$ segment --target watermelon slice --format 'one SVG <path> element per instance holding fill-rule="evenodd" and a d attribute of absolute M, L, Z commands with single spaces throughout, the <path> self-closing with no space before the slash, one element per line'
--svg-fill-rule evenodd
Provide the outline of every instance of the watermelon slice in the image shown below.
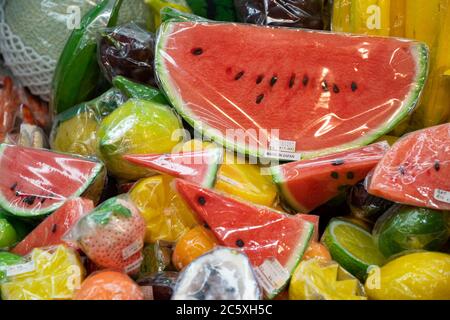
<path fill-rule="evenodd" d="M 72 245 L 63 241 L 62 238 L 68 230 L 70 230 L 80 218 L 94 209 L 94 203 L 90 200 L 79 198 L 75 198 L 65 202 L 65 204 L 39 224 L 27 237 L 14 247 L 12 251 L 13 253 L 21 255 L 26 255 L 36 248 L 46 247 L 56 245 L 63 244 Z"/>
<path fill-rule="evenodd" d="M 138 155 L 125 155 L 124 158 L 132 163 L 179 178 L 198 184 L 205 187 L 212 187 L 214 184 L 219 166 L 222 161 L 223 155 L 223 148 L 214 148 L 198 151 L 177 153 L 175 154 L 160 154 Z"/>
<path fill-rule="evenodd" d="M 366 176 L 376 165 L 381 159 L 390 146 L 387 142 L 380 142 L 375 144 L 313 159 L 289 163 L 271 168 L 274 180 L 279 187 L 283 198 L 291 207 L 299 212 L 309 212 L 330 200 L 336 196 L 347 187 L 355 184 L 366 177 Z"/>
<path fill-rule="evenodd" d="M 239 248 L 248 256 L 265 290 L 267 297 L 272 298 L 284 288 L 295 268 L 301 259 L 312 237 L 314 230 L 313 224 L 299 217 L 287 215 L 262 206 L 257 207 L 222 195 L 213 191 L 182 180 L 176 180 L 176 188 L 189 205 L 213 232 L 221 244 L 228 247 Z M 265 277 L 277 278 L 276 282 L 267 284 Z M 273 275 L 265 273 L 269 270 L 279 270 L 277 274 Z"/>
<path fill-rule="evenodd" d="M 370 181 L 368 190 L 370 194 L 392 201 L 410 205 L 442 210 L 450 210 L 450 123 L 441 125 L 410 133 L 399 140 L 378 164 Z"/>
<path fill-rule="evenodd" d="M 13 215 L 27 217 L 36 217 L 51 213 L 61 207 L 68 198 L 80 196 L 84 193 L 92 195 L 88 187 L 92 186 L 100 190 L 98 181 L 104 183 L 104 172 L 102 163 L 91 160 L 66 154 L 57 153 L 46 150 L 21 147 L 2 144 L 0 148 L 0 170 L 3 174 L 0 184 L 0 206 L 5 210 Z"/>
<path fill-rule="evenodd" d="M 200 132 L 231 149 L 247 154 L 265 157 L 293 159 L 314 157 L 368 144 L 390 130 L 415 107 L 426 80 L 428 64 L 428 51 L 425 44 L 393 38 L 373 37 L 227 23 L 207 22 L 182 22 L 168 21 L 160 27 L 155 57 L 156 71 L 162 87 L 173 105 L 186 121 Z M 281 151 L 290 153 L 281 156 Z"/>

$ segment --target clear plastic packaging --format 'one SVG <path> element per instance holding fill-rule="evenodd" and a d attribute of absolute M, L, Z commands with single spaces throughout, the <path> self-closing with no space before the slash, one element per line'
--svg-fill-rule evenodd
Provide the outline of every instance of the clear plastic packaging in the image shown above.
<path fill-rule="evenodd" d="M 139 278 L 137 282 L 140 286 L 144 294 L 144 300 L 170 300 L 173 294 L 173 291 L 177 281 L 179 274 L 179 272 L 167 271 L 165 272 L 159 272 L 155 273 Z"/>
<path fill-rule="evenodd" d="M 325 26 L 330 25 L 324 19 L 323 15 L 324 5 L 324 0 L 290 0 L 286 1 L 270 0 L 234 0 L 239 20 L 243 22 L 264 25 L 289 27 L 298 28 L 305 28 L 322 30 Z"/>
<path fill-rule="evenodd" d="M 155 243 L 151 243 L 146 245 L 143 249 L 143 261 L 140 268 L 139 277 L 143 277 L 157 272 L 161 272 L 172 269 L 171 264 L 171 258 L 173 250 L 173 244 L 168 242 L 160 241 L 156 241 Z"/>
<path fill-rule="evenodd" d="M 166 23 L 159 30 L 155 56 L 157 77 L 170 102 L 182 117 L 199 132 L 232 150 L 266 159 L 293 161 L 346 150 L 363 145 L 367 145 L 392 129 L 415 108 L 426 79 L 428 68 L 428 50 L 424 43 L 394 38 L 361 36 L 284 28 L 276 28 L 243 24 L 196 21 L 178 22 L 173 20 Z"/>
<path fill-rule="evenodd" d="M 409 205 L 441 210 L 450 210 L 450 154 L 449 150 L 450 138 L 450 123 L 413 132 L 407 135 L 397 141 L 378 164 L 371 178 L 366 181 L 370 194 L 389 200 Z"/>
<path fill-rule="evenodd" d="M 152 85 L 156 85 L 153 66 L 154 60 L 154 52 L 155 38 L 153 34 L 143 29 L 133 22 L 128 24 L 102 30 L 99 37 L 98 44 L 98 59 L 104 75 L 110 82 L 117 76 L 123 76 L 131 80 L 141 83 Z"/>
<path fill-rule="evenodd" d="M 24 257 L 22 262 L 6 266 L 6 280 L 0 284 L 2 299 L 7 300 L 67 300 L 72 299 L 75 292 L 80 286 L 85 274 L 84 268 L 77 253 L 69 248 L 62 245 L 53 247 L 34 249 L 29 255 Z"/>
<path fill-rule="evenodd" d="M 201 256 L 188 265 L 181 273 L 176 284 L 172 298 L 174 300 L 258 300 L 262 298 L 262 293 L 257 282 L 256 277 L 249 260 L 246 255 L 236 250 L 220 247 L 217 248 Z"/>
<path fill-rule="evenodd" d="M 65 238 L 68 241 L 75 241 L 86 255 L 99 267 L 124 272 L 128 274 L 136 274 L 139 270 L 143 259 L 142 252 L 144 244 L 145 226 L 145 222 L 136 208 L 133 203 L 128 200 L 126 196 L 119 196 L 121 197 L 112 198 L 104 202 L 90 213 L 83 217 L 78 222 L 68 233 Z"/>

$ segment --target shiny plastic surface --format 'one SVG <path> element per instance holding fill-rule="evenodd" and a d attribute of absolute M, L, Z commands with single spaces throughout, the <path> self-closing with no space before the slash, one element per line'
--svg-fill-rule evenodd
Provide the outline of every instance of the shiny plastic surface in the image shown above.
<path fill-rule="evenodd" d="M 324 0 L 291 0 L 287 1 L 267 0 L 234 0 L 239 20 L 243 22 L 264 25 L 291 27 L 295 28 L 322 29 L 328 24 L 323 16 Z"/>
<path fill-rule="evenodd" d="M 369 193 L 389 200 L 415 206 L 444 210 L 450 210 L 450 154 L 449 150 L 450 140 L 450 123 L 410 133 L 397 141 L 378 164 L 371 178 L 367 180 Z"/>
<path fill-rule="evenodd" d="M 421 43 L 393 38 L 373 37 L 227 23 L 205 22 L 169 22 L 160 27 L 156 49 L 156 71 L 160 85 L 177 111 L 196 129 L 217 142 L 237 151 L 266 158 L 277 158 L 291 161 L 344 150 L 370 143 L 390 130 L 414 108 L 423 87 L 427 72 L 428 56 L 426 46 Z M 236 42 L 237 34 L 240 40 Z"/>
<path fill-rule="evenodd" d="M 181 272 L 173 293 L 172 300 L 257 300 L 261 299 L 261 292 L 250 262 L 246 256 L 238 251 L 227 248 L 219 247 L 201 256 L 188 265 L 185 270 Z"/>
<path fill-rule="evenodd" d="M 139 274 L 139 278 L 152 274 L 156 272 L 162 272 L 166 270 L 173 270 L 171 263 L 171 258 L 173 250 L 174 244 L 169 242 L 161 241 L 156 241 L 155 243 L 151 243 L 146 245 L 143 250 L 143 262 L 142 262 Z"/>
<path fill-rule="evenodd" d="M 53 247 L 35 249 L 19 263 L 7 266 L 6 273 L 6 280 L 0 286 L 2 299 L 7 300 L 68 300 L 72 298 L 76 289 L 80 286 L 85 274 L 84 268 L 77 253 L 71 249 L 61 245 Z"/>
<path fill-rule="evenodd" d="M 450 97 L 450 78 L 444 74 L 450 67 L 450 57 L 448 53 L 450 48 L 450 0 L 416 0 L 412 1 L 402 0 L 334 0 L 332 24 L 332 30 L 356 33 L 403 37 L 425 42 L 430 47 L 430 76 L 424 91 L 423 97 L 413 117 L 394 130 L 395 134 L 400 135 L 406 131 L 410 131 L 439 124 L 445 123 L 450 115 L 448 104 Z"/>
<path fill-rule="evenodd" d="M 172 296 L 174 287 L 175 287 L 179 274 L 178 272 L 168 271 L 163 272 L 158 272 L 141 277 L 137 281 L 141 288 L 144 294 L 144 300 L 170 300 Z"/>
<path fill-rule="evenodd" d="M 100 32 L 100 37 L 98 43 L 98 54 L 99 64 L 104 74 L 111 83 L 115 76 L 124 76 L 131 80 L 152 85 L 156 85 L 154 75 L 153 63 L 154 61 L 154 45 L 155 39 L 153 34 L 146 31 L 134 23 L 118 26 L 114 28 L 108 28 Z"/>
<path fill-rule="evenodd" d="M 142 249 L 144 244 L 145 222 L 137 209 L 131 201 L 125 196 L 120 196 L 106 201 L 98 207 L 78 221 L 78 222 L 69 232 L 66 236 L 67 241 L 76 241 L 83 252 L 97 265 L 102 268 L 106 268 L 131 274 L 136 273 L 139 269 L 142 262 Z"/>
<path fill-rule="evenodd" d="M 83 282 L 80 289 L 76 293 L 73 300 L 143 300 L 144 296 L 142 291 L 138 285 L 130 278 L 126 274 L 115 271 L 110 271 L 106 270 L 93 273 L 85 280 Z"/>

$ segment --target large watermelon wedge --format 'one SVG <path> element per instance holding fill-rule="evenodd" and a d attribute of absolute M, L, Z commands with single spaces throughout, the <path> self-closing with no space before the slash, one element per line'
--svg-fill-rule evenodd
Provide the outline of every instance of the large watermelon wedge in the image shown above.
<path fill-rule="evenodd" d="M 75 197 L 85 194 L 94 197 L 99 196 L 91 191 L 93 187 L 98 194 L 102 187 L 105 177 L 104 166 L 99 162 L 88 159 L 41 149 L 37 149 L 1 144 L 0 149 L 0 171 L 3 175 L 0 181 L 0 206 L 8 212 L 16 216 L 29 217 L 36 217 L 51 213 L 61 207 L 68 198 Z"/>
<path fill-rule="evenodd" d="M 347 187 L 354 185 L 365 177 L 377 164 L 389 148 L 388 142 L 380 142 L 368 146 L 354 149 L 312 159 L 293 162 L 271 168 L 274 180 L 279 187 L 283 198 L 291 207 L 299 212 L 309 212 L 330 200 L 336 196 Z"/>
<path fill-rule="evenodd" d="M 90 200 L 79 198 L 75 198 L 69 200 L 61 207 L 43 221 L 23 240 L 13 248 L 12 252 L 21 255 L 26 255 L 36 248 L 47 247 L 66 243 L 70 246 L 71 244 L 63 241 L 62 239 L 66 232 L 71 229 L 80 218 L 94 209 L 94 203 Z"/>
<path fill-rule="evenodd" d="M 450 123 L 428 128 L 408 134 L 397 141 L 378 164 L 370 181 L 368 190 L 370 194 L 393 201 L 415 206 L 444 210 L 450 210 Z"/>
<path fill-rule="evenodd" d="M 227 23 L 205 22 L 182 22 L 168 21 L 160 27 L 155 57 L 157 74 L 162 87 L 173 105 L 189 124 L 218 142 L 242 153 L 267 157 L 281 157 L 278 151 L 291 152 L 285 159 L 308 158 L 369 144 L 391 129 L 415 107 L 427 76 L 428 52 L 426 44 L 392 38 L 373 37 Z M 287 140 L 288 149 L 276 148 L 275 140 Z"/>
<path fill-rule="evenodd" d="M 195 183 L 205 187 L 213 187 L 214 183 L 216 179 L 216 175 L 223 158 L 223 147 L 208 149 L 198 151 L 167 154 L 130 155 L 125 155 L 124 158 L 130 162 L 147 168 Z"/>
<path fill-rule="evenodd" d="M 264 274 L 267 269 L 279 269 L 281 274 L 269 275 L 275 277 L 285 273 L 286 277 L 268 286 L 264 286 L 267 297 L 272 298 L 283 289 L 308 246 L 314 231 L 314 225 L 299 216 L 290 216 L 266 207 L 251 205 L 222 195 L 216 192 L 182 180 L 176 180 L 176 188 L 188 204 L 207 225 L 211 229 L 222 245 L 235 248 L 239 248 L 248 256 L 258 275 Z"/>

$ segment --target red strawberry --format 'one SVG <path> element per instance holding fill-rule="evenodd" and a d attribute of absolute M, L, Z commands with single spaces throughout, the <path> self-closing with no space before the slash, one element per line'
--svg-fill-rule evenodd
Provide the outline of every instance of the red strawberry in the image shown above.
<path fill-rule="evenodd" d="M 121 271 L 131 274 L 139 270 L 142 259 L 142 250 L 144 241 L 145 229 L 145 222 L 135 206 L 125 198 L 120 197 L 109 199 L 84 218 L 80 220 L 75 230 L 80 247 L 93 262 L 100 267 Z"/>

